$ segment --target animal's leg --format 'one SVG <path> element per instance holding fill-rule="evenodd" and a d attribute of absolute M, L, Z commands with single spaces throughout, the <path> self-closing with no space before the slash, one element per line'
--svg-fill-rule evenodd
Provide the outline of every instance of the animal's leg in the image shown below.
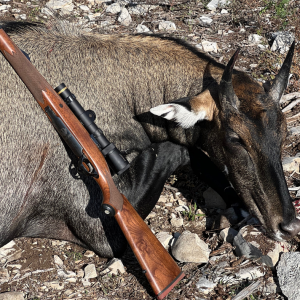
<path fill-rule="evenodd" d="M 205 155 L 199 148 L 193 147 L 189 149 L 191 164 L 192 169 L 195 173 L 218 193 L 224 200 L 229 207 L 232 204 L 237 202 L 241 203 L 241 201 L 234 189 L 233 189 L 223 173 L 219 169 L 210 159 L 207 155 Z"/>
<path fill-rule="evenodd" d="M 180 166 L 188 164 L 189 160 L 189 156 L 187 148 L 167 141 L 159 144 L 152 144 L 139 155 L 133 162 L 129 170 L 116 181 L 124 194 L 135 208 L 142 218 L 145 218 L 151 211 L 157 202 L 162 191 L 164 185 L 169 176 Z"/>

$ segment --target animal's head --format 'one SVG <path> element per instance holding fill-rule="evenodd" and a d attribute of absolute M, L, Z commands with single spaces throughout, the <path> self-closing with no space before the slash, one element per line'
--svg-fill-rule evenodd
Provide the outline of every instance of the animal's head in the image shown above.
<path fill-rule="evenodd" d="M 281 156 L 283 144 L 286 136 L 286 124 L 284 116 L 280 109 L 279 101 L 287 85 L 294 48 L 293 44 L 279 73 L 270 87 L 266 89 L 250 77 L 240 72 L 233 73 L 233 67 L 238 55 L 238 50 L 233 56 L 226 67 L 219 83 L 214 80 L 209 65 L 206 69 L 203 81 L 208 83 L 204 90 L 197 96 L 178 100 L 171 103 L 158 106 L 149 110 L 154 114 L 176 122 L 185 129 L 196 126 L 199 121 L 205 121 L 200 124 L 202 128 L 199 141 L 199 145 L 210 157 L 221 170 L 225 172 L 228 179 L 249 210 L 254 213 L 265 227 L 269 235 L 275 239 L 280 240 L 290 239 L 300 231 L 300 222 L 295 215 L 295 211 L 290 198 L 281 163 Z"/>

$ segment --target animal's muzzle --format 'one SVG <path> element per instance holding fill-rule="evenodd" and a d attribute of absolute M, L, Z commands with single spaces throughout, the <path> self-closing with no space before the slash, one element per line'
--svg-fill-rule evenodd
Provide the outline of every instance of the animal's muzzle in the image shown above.
<path fill-rule="evenodd" d="M 288 223 L 287 224 L 283 223 L 280 224 L 280 228 L 283 233 L 290 236 L 291 238 L 297 235 L 300 231 L 300 220 L 296 218 L 294 219 Z"/>

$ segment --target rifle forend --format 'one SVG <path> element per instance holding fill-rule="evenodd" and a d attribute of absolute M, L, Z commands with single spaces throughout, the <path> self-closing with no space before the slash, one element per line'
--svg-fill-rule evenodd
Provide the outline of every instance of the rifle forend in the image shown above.
<path fill-rule="evenodd" d="M 80 122 L 60 97 L 43 77 L 35 68 L 20 50 L 0 27 L 0 50 L 30 91 L 59 133 L 76 155 L 84 158 L 83 164 L 88 172 L 91 164 L 94 174 L 94 178 L 102 190 L 104 200 L 102 204 L 112 208 L 114 212 L 114 216 L 134 253 L 158 299 L 163 299 L 170 291 L 184 276 L 179 267 L 151 231 L 131 205 L 124 195 L 120 194 L 113 181 L 107 164 L 103 156 L 89 134 Z"/>

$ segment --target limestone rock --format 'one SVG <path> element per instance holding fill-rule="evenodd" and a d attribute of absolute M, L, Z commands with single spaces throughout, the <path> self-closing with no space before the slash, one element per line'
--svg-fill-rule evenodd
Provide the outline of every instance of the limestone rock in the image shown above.
<path fill-rule="evenodd" d="M 45 282 L 44 284 L 49 287 L 56 290 L 63 290 L 64 288 L 64 284 L 59 282 L 53 281 L 55 282 Z"/>
<path fill-rule="evenodd" d="M 285 171 L 292 172 L 294 171 L 299 172 L 300 158 L 300 157 L 285 157 L 282 162 L 284 172 Z"/>
<path fill-rule="evenodd" d="M 63 261 L 58 257 L 60 256 L 54 255 L 54 262 L 59 268 L 63 268 L 64 264 Z"/>
<path fill-rule="evenodd" d="M 217 43 L 208 41 L 202 41 L 202 45 L 203 51 L 208 52 L 212 52 L 217 53 L 218 51 L 218 47 Z"/>
<path fill-rule="evenodd" d="M 290 300 L 299 300 L 299 296 L 300 292 L 299 288 L 300 286 L 300 252 L 292 252 L 290 253 L 284 253 L 281 257 L 277 267 L 277 274 L 279 282 L 280 287 L 283 294 Z"/>
<path fill-rule="evenodd" d="M 96 269 L 94 264 L 88 264 L 84 269 L 85 274 L 84 278 L 86 279 L 95 278 L 97 277 L 97 274 Z"/>
<path fill-rule="evenodd" d="M 122 274 L 126 272 L 123 264 L 121 260 L 116 258 L 115 258 L 111 260 L 107 266 L 107 268 L 99 274 L 103 275 L 106 274 L 111 274 L 118 275 L 118 273 Z"/>
<path fill-rule="evenodd" d="M 117 14 L 121 12 L 121 7 L 119 3 L 115 3 L 113 4 L 112 4 L 108 6 L 107 5 L 106 12 L 106 13 L 113 14 Z"/>
<path fill-rule="evenodd" d="M 234 236 L 235 237 L 238 233 L 239 232 L 232 228 L 227 228 L 223 229 L 220 233 L 220 237 L 225 241 L 231 243 L 233 243 Z"/>
<path fill-rule="evenodd" d="M 175 23 L 174 23 L 170 21 L 161 21 L 159 24 L 159 30 L 164 31 L 172 31 L 176 30 L 176 26 Z"/>
<path fill-rule="evenodd" d="M 277 51 L 281 53 L 282 54 L 288 51 L 290 46 L 292 43 L 294 39 L 294 37 L 293 33 L 289 32 L 277 32 L 272 34 L 272 39 L 274 39 L 274 40 L 271 47 L 271 51 Z"/>
<path fill-rule="evenodd" d="M 122 7 L 121 12 L 118 18 L 118 22 L 122 23 L 121 24 L 121 25 L 128 26 L 132 21 L 131 17 L 127 9 Z"/>
<path fill-rule="evenodd" d="M 257 34 L 250 34 L 248 38 L 248 40 L 250 43 L 259 44 L 261 41 L 263 37 Z"/>
<path fill-rule="evenodd" d="M 197 283 L 196 282 L 196 287 L 197 287 L 199 291 L 205 294 L 209 294 L 217 285 L 217 282 L 214 282 L 205 278 L 206 277 L 201 277 Z"/>
<path fill-rule="evenodd" d="M 9 274 L 7 269 L 0 269 L 0 284 L 4 283 L 9 281 Z"/>
<path fill-rule="evenodd" d="M 172 253 L 174 257 L 178 260 L 182 262 L 208 263 L 208 260 L 210 251 L 207 244 L 200 239 L 197 234 L 192 233 L 187 230 L 180 235 L 176 241 L 172 246 Z"/>
<path fill-rule="evenodd" d="M 209 2 L 206 7 L 210 10 L 213 11 L 215 11 L 218 7 L 222 7 L 230 3 L 230 1 L 226 0 L 213 0 Z"/>
<path fill-rule="evenodd" d="M 136 32 L 139 33 L 143 33 L 150 32 L 150 30 L 147 26 L 140 24 L 136 27 Z"/>
<path fill-rule="evenodd" d="M 201 25 L 205 27 L 209 27 L 213 22 L 213 19 L 209 18 L 211 17 L 205 16 L 201 16 L 199 19 L 200 26 Z"/>
<path fill-rule="evenodd" d="M 164 247 L 165 249 L 169 249 L 170 241 L 171 241 L 173 237 L 169 233 L 165 232 L 159 232 L 156 236 L 157 238 Z"/>
<path fill-rule="evenodd" d="M 172 217 L 171 222 L 170 220 L 172 226 L 177 227 L 181 227 L 183 224 L 183 220 L 182 218 L 178 219 L 179 218 L 175 218 L 173 219 Z"/>
<path fill-rule="evenodd" d="M 72 0 L 50 0 L 50 1 L 46 3 L 46 7 L 51 8 L 49 9 L 53 9 L 55 10 L 64 8 L 66 6 L 73 5 L 72 2 Z"/>
<path fill-rule="evenodd" d="M 6 293 L 1 293 L 0 296 L 0 300 L 24 300 L 24 296 L 22 292 L 4 292 Z"/>

